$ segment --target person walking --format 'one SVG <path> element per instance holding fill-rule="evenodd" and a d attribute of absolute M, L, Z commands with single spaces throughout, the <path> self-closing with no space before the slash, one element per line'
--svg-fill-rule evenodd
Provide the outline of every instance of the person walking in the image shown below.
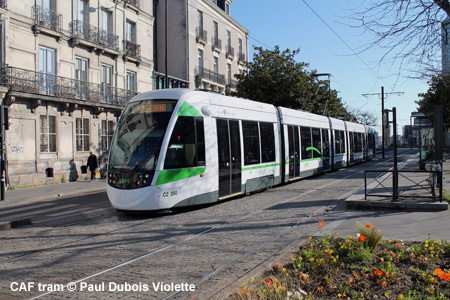
<path fill-rule="evenodd" d="M 91 151 L 90 150 L 90 154 L 87 161 L 87 166 L 89 169 L 91 173 L 91 181 L 95 178 L 95 174 L 98 167 L 98 165 L 97 156 Z"/>

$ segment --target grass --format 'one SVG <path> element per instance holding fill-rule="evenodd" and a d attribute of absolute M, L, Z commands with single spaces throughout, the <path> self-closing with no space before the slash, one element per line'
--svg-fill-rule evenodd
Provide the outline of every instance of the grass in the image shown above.
<path fill-rule="evenodd" d="M 259 280 L 252 279 L 249 283 L 244 282 L 241 288 L 232 295 L 231 299 L 336 299 L 450 299 L 450 246 L 448 240 L 439 241 L 429 238 L 425 241 L 409 242 L 394 240 L 382 240 L 383 233 L 371 224 L 362 225 L 358 224 L 357 229 L 358 235 L 342 237 L 337 233 L 319 238 L 310 238 L 298 251 L 291 261 L 285 265 L 277 264 L 272 266 L 270 270 L 266 271 Z M 323 227 L 323 222 L 318 224 Z"/>

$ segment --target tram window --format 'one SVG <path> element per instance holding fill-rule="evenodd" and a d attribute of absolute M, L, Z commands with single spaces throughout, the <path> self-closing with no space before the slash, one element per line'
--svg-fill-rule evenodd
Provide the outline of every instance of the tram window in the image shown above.
<path fill-rule="evenodd" d="M 316 128 L 312 128 L 312 135 L 313 147 L 316 149 L 313 149 L 313 156 L 314 158 L 318 158 L 322 157 L 322 147 L 321 134 L 321 130 Z"/>
<path fill-rule="evenodd" d="M 329 157 L 329 139 L 328 130 L 324 129 L 322 129 L 322 149 L 323 149 L 322 153 L 323 157 Z"/>
<path fill-rule="evenodd" d="M 260 163 L 260 142 L 258 126 L 258 122 L 248 121 L 243 121 L 242 124 L 243 130 L 244 152 L 244 161 L 245 165 L 251 165 Z"/>
<path fill-rule="evenodd" d="M 261 121 L 260 125 L 261 145 L 261 155 L 262 163 L 273 162 L 275 161 L 275 143 L 274 128 L 272 123 L 262 123 Z"/>
<path fill-rule="evenodd" d="M 350 152 L 351 153 L 355 152 L 355 136 L 353 132 L 349 132 L 349 140 L 350 144 L 349 148 Z"/>
<path fill-rule="evenodd" d="M 345 146 L 345 132 L 343 131 L 339 131 L 340 135 L 341 142 L 340 144 L 341 150 L 340 148 L 340 153 L 342 154 L 346 153 Z"/>
<path fill-rule="evenodd" d="M 341 153 L 340 150 L 341 149 L 340 144 L 341 143 L 340 138 L 340 134 L 338 130 L 334 130 L 335 149 L 335 154 L 339 154 Z"/>
<path fill-rule="evenodd" d="M 301 144 L 302 154 L 301 159 L 303 160 L 312 158 L 312 151 L 313 151 L 311 147 L 312 146 L 311 139 L 311 128 L 309 127 L 300 127 L 301 139 Z"/>
<path fill-rule="evenodd" d="M 203 120 L 196 118 L 179 116 L 171 137 L 169 143 L 164 164 L 165 169 L 185 168 L 205 165 L 205 150 L 204 135 Z"/>

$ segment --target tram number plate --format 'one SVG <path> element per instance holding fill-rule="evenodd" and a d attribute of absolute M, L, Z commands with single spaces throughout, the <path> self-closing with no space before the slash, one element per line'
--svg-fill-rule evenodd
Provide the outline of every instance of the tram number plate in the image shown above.
<path fill-rule="evenodd" d="M 175 196 L 177 195 L 177 191 L 171 191 L 169 192 L 163 192 L 163 197 L 168 197 Z"/>

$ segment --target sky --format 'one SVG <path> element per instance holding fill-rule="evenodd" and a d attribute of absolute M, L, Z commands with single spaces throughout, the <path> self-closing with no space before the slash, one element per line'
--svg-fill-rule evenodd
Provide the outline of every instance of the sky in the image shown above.
<path fill-rule="evenodd" d="M 269 49 L 278 45 L 282 51 L 286 49 L 294 50 L 300 47 L 300 54 L 296 56 L 296 61 L 309 63 L 309 70 L 315 70 L 319 73 L 331 73 L 331 88 L 337 90 L 344 104 L 354 111 L 366 111 L 377 116 L 378 132 L 381 133 L 381 86 L 385 88 L 385 109 L 397 108 L 397 134 L 402 135 L 402 126 L 410 124 L 411 112 L 418 110 L 415 101 L 419 99 L 418 93 L 425 93 L 428 89 L 427 80 L 415 80 L 408 78 L 408 74 L 402 73 L 398 76 L 399 69 L 390 62 L 381 65 L 378 60 L 384 53 L 380 51 L 364 52 L 355 56 L 357 49 L 367 44 L 371 37 L 363 34 L 358 30 L 345 24 L 351 24 L 349 17 L 352 13 L 352 9 L 361 1 L 345 0 L 282 0 L 278 1 L 258 0 L 233 0 L 230 9 L 230 15 L 250 32 L 249 41 L 249 57 L 251 62 L 253 55 L 253 45 Z M 375 94 L 365 96 L 362 94 Z M 322 77 L 323 81 L 328 78 Z"/>

